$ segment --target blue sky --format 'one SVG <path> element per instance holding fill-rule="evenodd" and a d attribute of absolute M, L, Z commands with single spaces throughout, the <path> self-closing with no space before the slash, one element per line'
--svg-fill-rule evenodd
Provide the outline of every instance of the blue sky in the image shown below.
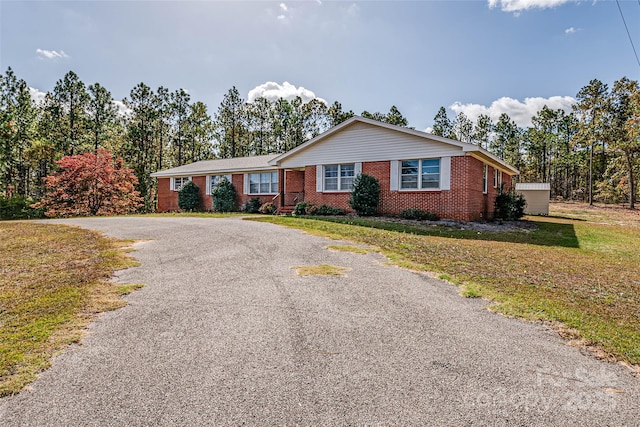
<path fill-rule="evenodd" d="M 88 85 L 97 82 L 109 89 L 116 100 L 122 100 L 137 83 L 188 90 L 193 100 L 205 102 L 213 114 L 226 92 L 235 85 L 246 100 L 251 95 L 319 97 L 330 102 L 337 100 L 358 114 L 363 110 L 386 112 L 394 104 L 408 119 L 410 125 L 422 130 L 430 127 L 440 105 L 448 107 L 451 118 L 461 110 L 473 118 L 482 111 L 496 117 L 505 111 L 524 126 L 532 114 L 546 103 L 555 108 L 569 109 L 577 92 L 594 77 L 610 84 L 624 76 L 638 80 L 640 70 L 615 1 L 527 0 L 450 1 L 255 1 L 0 1 L 0 64 L 3 73 L 9 66 L 32 87 L 42 92 L 52 91 L 56 81 L 71 69 Z M 619 2 L 636 47 L 640 54 L 640 0 L 623 0 Z"/>

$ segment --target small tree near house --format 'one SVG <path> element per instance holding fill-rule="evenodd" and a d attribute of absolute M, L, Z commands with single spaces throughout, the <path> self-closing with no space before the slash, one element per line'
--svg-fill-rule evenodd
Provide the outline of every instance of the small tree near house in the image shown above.
<path fill-rule="evenodd" d="M 378 208 L 380 195 L 380 187 L 379 182 L 375 177 L 364 174 L 359 174 L 354 181 L 349 204 L 359 216 L 370 216 L 375 214 Z"/>
<path fill-rule="evenodd" d="M 42 200 L 30 206 L 37 209 L 45 209 L 45 215 L 50 217 L 57 216 L 78 216 L 123 214 L 135 211 L 143 204 L 138 191 L 134 190 L 138 181 L 133 170 L 124 166 L 122 158 L 113 159 L 112 155 L 104 149 L 99 149 L 95 152 L 90 152 L 79 155 L 67 156 L 56 162 L 60 169 L 44 179 L 46 192 Z"/>
<path fill-rule="evenodd" d="M 201 200 L 199 192 L 199 188 L 196 184 L 189 180 L 186 184 L 184 184 L 178 193 L 178 207 L 184 211 L 190 212 L 195 211 L 200 209 L 201 204 Z"/>
<path fill-rule="evenodd" d="M 214 210 L 220 212 L 231 212 L 235 210 L 237 196 L 235 188 L 230 181 L 223 177 L 218 182 L 212 190 L 212 198 Z"/>

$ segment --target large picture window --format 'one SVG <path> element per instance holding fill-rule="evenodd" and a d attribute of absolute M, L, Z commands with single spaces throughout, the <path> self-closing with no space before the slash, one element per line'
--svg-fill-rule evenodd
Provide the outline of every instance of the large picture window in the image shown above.
<path fill-rule="evenodd" d="M 262 173 L 255 173 L 249 174 L 249 194 L 278 194 L 278 172 L 264 172 Z"/>
<path fill-rule="evenodd" d="M 420 190 L 423 189 L 440 189 L 440 159 L 423 159 L 421 160 L 406 160 L 401 162 L 400 179 L 400 188 L 405 190 L 412 189 Z"/>
<path fill-rule="evenodd" d="M 324 191 L 351 191 L 355 175 L 355 164 L 341 164 L 337 165 L 330 165 L 324 166 Z"/>

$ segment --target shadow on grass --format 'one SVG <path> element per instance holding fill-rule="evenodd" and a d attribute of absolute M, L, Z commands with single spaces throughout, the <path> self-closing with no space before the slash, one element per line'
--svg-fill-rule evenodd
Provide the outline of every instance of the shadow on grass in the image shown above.
<path fill-rule="evenodd" d="M 567 220 L 574 221 L 585 222 L 588 220 L 581 218 L 576 218 L 568 216 L 556 215 L 548 215 L 544 218 L 557 219 Z"/>
<path fill-rule="evenodd" d="M 441 225 L 431 225 L 417 226 L 400 223 L 358 218 L 321 217 L 304 217 L 313 220 L 338 223 L 372 228 L 403 233 L 457 239 L 491 241 L 574 248 L 579 248 L 579 242 L 573 224 L 549 221 L 549 217 L 545 217 L 546 221 L 525 221 L 529 223 L 534 223 L 535 227 L 531 230 L 488 231 L 468 230 L 463 230 Z"/>

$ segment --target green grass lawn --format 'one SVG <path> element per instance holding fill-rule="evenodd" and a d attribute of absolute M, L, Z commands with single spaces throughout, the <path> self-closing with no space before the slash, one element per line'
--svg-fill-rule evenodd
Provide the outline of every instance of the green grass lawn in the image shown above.
<path fill-rule="evenodd" d="M 83 329 L 98 313 L 120 307 L 125 303 L 119 297 L 134 290 L 138 285 L 117 285 L 109 282 L 113 271 L 134 265 L 124 249 L 132 243 L 103 238 L 97 233 L 74 227 L 23 222 L 0 222 L 0 397 L 16 393 L 35 378 L 37 374 L 48 367 L 53 356 L 67 345 L 80 339 Z"/>
<path fill-rule="evenodd" d="M 583 205 L 556 204 L 550 217 L 527 218 L 537 226 L 531 231 L 487 232 L 423 225 L 411 225 L 351 218 L 306 219 L 276 216 L 252 216 L 251 220 L 265 221 L 305 230 L 313 234 L 354 242 L 366 246 L 334 245 L 330 249 L 362 253 L 373 250 L 382 252 L 398 265 L 418 270 L 437 272 L 441 277 L 459 285 L 463 295 L 484 298 L 494 301 L 493 309 L 506 315 L 535 320 L 546 320 L 561 324 L 568 335 L 578 336 L 617 359 L 640 365 L 640 213 L 602 207 L 590 208 Z M 119 286 L 109 282 L 113 271 L 136 264 L 125 254 L 130 242 L 107 239 L 94 232 L 74 227 L 28 222 L 0 222 L 0 396 L 16 393 L 49 366 L 51 358 L 68 344 L 79 340 L 84 327 L 100 312 L 117 308 L 125 303 L 118 297 L 135 289 L 138 285 Z M 228 217 L 234 214 L 173 214 L 177 216 Z"/>
<path fill-rule="evenodd" d="M 421 225 L 417 226 L 347 217 L 306 219 L 290 217 L 260 217 L 251 219 L 302 229 L 310 233 L 335 239 L 344 239 L 375 247 L 398 265 L 413 269 L 439 273 L 441 277 L 461 286 L 461 293 L 466 296 L 486 298 L 496 303 L 490 308 L 503 314 L 527 319 L 551 321 L 567 336 L 578 337 L 601 353 L 632 364 L 640 364 L 640 216 L 629 212 L 570 205 L 552 205 L 551 217 L 527 217 L 536 226 L 530 231 L 485 232 Z"/>

